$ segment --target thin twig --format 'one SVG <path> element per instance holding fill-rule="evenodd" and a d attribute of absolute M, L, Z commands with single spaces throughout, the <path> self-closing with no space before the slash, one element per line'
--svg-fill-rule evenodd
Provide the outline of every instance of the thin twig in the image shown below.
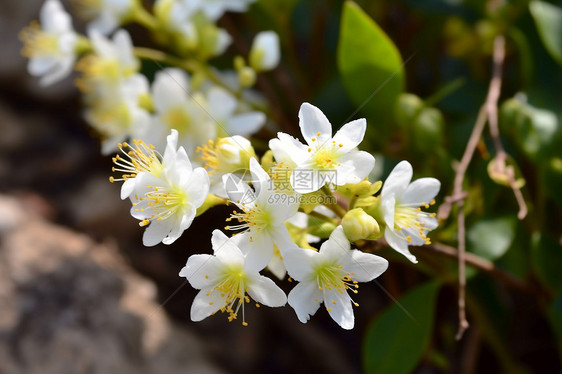
<path fill-rule="evenodd" d="M 487 114 L 488 114 L 489 129 L 496 151 L 496 155 L 493 166 L 494 173 L 505 176 L 515 195 L 519 208 L 518 217 L 520 220 L 524 219 L 527 213 L 527 207 L 520 190 L 516 183 L 514 170 L 513 166 L 508 166 L 506 163 L 508 156 L 503 146 L 500 136 L 498 121 L 498 101 L 501 88 L 501 65 L 494 64 L 494 70 L 493 77 L 490 84 L 490 89 L 486 105 Z M 498 54 L 497 58 L 503 60 L 505 53 L 505 41 L 504 37 L 500 35 L 494 40 L 494 56 Z"/>
<path fill-rule="evenodd" d="M 465 264 L 466 260 L 466 243 L 464 207 L 464 200 L 467 194 L 462 190 L 462 186 L 466 172 L 482 134 L 487 118 L 489 121 L 491 134 L 493 138 L 497 153 L 497 160 L 501 161 L 504 174 L 513 180 L 512 170 L 506 174 L 505 163 L 507 156 L 499 138 L 497 105 L 501 90 L 503 64 L 505 56 L 505 38 L 499 34 L 494 41 L 493 66 L 493 72 L 485 102 L 480 111 L 462 158 L 455 171 L 453 194 L 446 198 L 439 210 L 438 218 L 442 221 L 449 216 L 453 204 L 458 205 L 458 247 L 459 289 L 458 304 L 459 324 L 456 339 L 460 340 L 469 325 L 466 316 L 465 294 L 466 284 Z M 510 182 L 515 192 L 515 184 Z"/>
<path fill-rule="evenodd" d="M 484 272 L 497 279 L 507 286 L 513 289 L 535 297 L 539 294 L 546 296 L 541 290 L 535 288 L 521 280 L 515 277 L 511 274 L 495 266 L 493 262 L 471 253 L 467 252 L 464 258 L 466 264 Z M 414 250 L 418 248 L 420 252 L 429 250 L 433 253 L 454 259 L 458 259 L 458 251 L 453 247 L 439 243 L 434 243 L 430 245 L 421 247 L 410 247 Z"/>

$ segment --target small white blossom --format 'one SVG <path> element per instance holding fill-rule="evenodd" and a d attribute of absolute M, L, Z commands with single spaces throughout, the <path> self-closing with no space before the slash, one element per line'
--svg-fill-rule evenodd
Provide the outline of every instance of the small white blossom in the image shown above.
<path fill-rule="evenodd" d="M 135 0 L 75 0 L 79 12 L 87 20 L 91 21 L 88 25 L 88 31 L 95 31 L 108 36 L 113 31 L 122 24 L 132 11 L 135 4 Z"/>
<path fill-rule="evenodd" d="M 341 226 L 338 226 L 332 233 L 327 241 L 322 244 L 319 251 L 303 248 L 294 247 L 287 250 L 284 256 L 285 265 L 290 276 L 299 282 L 288 295 L 288 302 L 294 309 L 300 322 L 306 323 L 319 308 L 322 302 L 333 320 L 345 329 L 352 329 L 354 325 L 354 316 L 352 305 L 358 306 L 349 295 L 348 290 L 357 294 L 358 282 L 368 282 L 381 275 L 388 268 L 388 262 L 383 258 L 372 254 L 364 253 L 356 249 L 352 250 Z"/>
<path fill-rule="evenodd" d="M 238 100 L 226 90 L 217 86 L 213 86 L 207 92 L 208 109 L 211 116 L 220 125 L 218 130 L 227 133 L 224 135 L 231 134 L 244 136 L 248 136 L 258 131 L 266 123 L 266 117 L 264 113 L 256 111 L 248 111 L 242 112 L 238 111 Z"/>
<path fill-rule="evenodd" d="M 244 319 L 244 304 L 250 301 L 247 294 L 259 303 L 272 307 L 279 307 L 286 304 L 287 298 L 283 291 L 270 279 L 259 274 L 261 268 L 253 262 L 248 261 L 236 243 L 235 238 L 229 238 L 218 230 L 214 230 L 211 238 L 214 255 L 193 255 L 189 258 L 185 267 L 180 271 L 179 275 L 186 278 L 194 288 L 201 290 L 194 299 L 191 310 L 191 320 L 200 321 L 220 310 L 228 313 L 229 322 L 236 319 L 241 307 L 243 324 L 247 325 Z"/>
<path fill-rule="evenodd" d="M 272 31 L 259 32 L 255 37 L 249 55 L 249 63 L 252 68 L 257 71 L 266 71 L 274 69 L 279 64 L 280 58 L 280 48 L 278 35 Z"/>
<path fill-rule="evenodd" d="M 150 169 L 136 174 L 134 185 L 134 190 L 130 197 L 134 204 L 130 211 L 134 218 L 141 220 L 140 225 L 147 226 L 143 236 L 143 245 L 152 246 L 159 243 L 170 244 L 177 240 L 181 235 L 191 224 L 196 214 L 196 209 L 202 205 L 209 193 L 209 178 L 207 172 L 202 168 L 193 168 L 184 148 L 180 147 L 176 151 L 178 135 L 177 131 L 172 130 L 162 162 L 162 168 Z"/>
<path fill-rule="evenodd" d="M 176 129 L 179 133 L 178 143 L 184 147 L 190 157 L 194 155 L 196 148 L 217 137 L 217 125 L 208 113 L 207 102 L 203 94 L 196 92 L 192 94 L 191 90 L 189 76 L 182 70 L 174 68 L 167 68 L 157 73 L 152 88 L 152 92 L 155 114 L 150 133 L 144 139 L 158 148 L 164 144 L 166 134 L 172 129 Z"/>
<path fill-rule="evenodd" d="M 23 30 L 20 36 L 25 45 L 21 53 L 29 59 L 28 68 L 29 73 L 34 76 L 40 77 L 40 84 L 46 86 L 61 80 L 71 73 L 76 59 L 75 48 L 78 36 L 73 29 L 70 15 L 64 10 L 59 0 L 47 0 L 43 5 L 40 11 L 40 25 L 36 21 Z"/>
<path fill-rule="evenodd" d="M 434 213 L 422 212 L 420 206 L 428 207 L 434 203 L 434 198 L 440 190 L 440 182 L 434 178 L 420 178 L 410 183 L 413 173 L 412 166 L 406 161 L 401 161 L 392 171 L 386 180 L 382 188 L 380 205 L 386 226 L 384 236 L 390 246 L 413 262 L 417 262 L 416 258 L 408 251 L 408 245 L 418 246 L 430 243 L 427 232 L 436 228 L 438 224 Z"/>
<path fill-rule="evenodd" d="M 299 202 L 297 198 L 275 191 L 269 176 L 260 165 L 254 157 L 250 161 L 250 169 L 252 176 L 252 181 L 255 191 L 233 174 L 225 175 L 223 179 L 230 199 L 242 212 L 234 212 L 227 221 L 237 220 L 240 224 L 227 226 L 226 229 L 233 230 L 244 230 L 243 233 L 238 234 L 249 259 L 256 262 L 263 268 L 270 262 L 274 253 L 274 244 L 282 251 L 289 246 L 294 245 L 289 234 L 284 222 L 295 214 L 298 209 Z"/>
<path fill-rule="evenodd" d="M 317 191 L 330 181 L 337 185 L 343 185 L 349 183 L 357 183 L 366 178 L 375 165 L 375 159 L 371 154 L 354 149 L 362 142 L 366 129 L 366 119 L 360 119 L 347 123 L 332 137 L 332 126 L 323 113 L 316 107 L 308 103 L 303 103 L 299 112 L 299 125 L 307 146 L 285 133 L 278 133 L 278 138 L 270 140 L 269 145 L 274 154 L 276 161 L 293 168 L 291 179 L 291 184 L 296 192 L 305 193 Z M 301 183 L 299 178 L 306 175 L 306 183 Z"/>

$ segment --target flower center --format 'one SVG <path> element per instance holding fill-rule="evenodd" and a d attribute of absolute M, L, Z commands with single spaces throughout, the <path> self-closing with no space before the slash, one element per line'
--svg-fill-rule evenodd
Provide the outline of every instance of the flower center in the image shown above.
<path fill-rule="evenodd" d="M 426 235 L 429 229 L 425 227 L 426 223 L 420 219 L 423 218 L 432 218 L 437 215 L 434 213 L 423 212 L 420 207 L 417 207 L 406 205 L 397 204 L 395 208 L 395 214 L 394 229 L 399 232 L 404 229 L 408 233 L 413 229 L 415 234 L 416 232 L 421 239 L 425 240 L 425 244 L 431 244 L 430 240 Z M 402 234 L 408 242 L 412 241 L 411 235 Z M 422 204 L 425 208 L 429 208 L 429 206 L 435 204 L 435 200 L 427 204 Z"/>
<path fill-rule="evenodd" d="M 38 22 L 34 20 L 30 25 L 22 30 L 20 34 L 20 39 L 24 42 L 24 46 L 21 52 L 23 56 L 27 58 L 51 56 L 56 56 L 61 54 L 59 47 L 58 35 L 54 34 L 43 32 Z"/>
<path fill-rule="evenodd" d="M 125 142 L 118 144 L 120 151 L 125 157 L 121 157 L 118 153 L 112 160 L 116 166 L 112 168 L 112 172 L 120 172 L 125 173 L 118 179 L 110 176 L 110 182 L 121 181 L 136 177 L 139 172 L 147 172 L 158 178 L 160 177 L 164 168 L 159 158 L 154 146 L 145 144 L 142 140 L 133 140 L 134 146 L 131 145 Z"/>
<path fill-rule="evenodd" d="M 181 134 L 187 134 L 193 126 L 193 122 L 192 117 L 183 106 L 177 106 L 170 109 L 167 113 L 162 116 L 162 121 L 168 125 L 169 129 L 175 129 Z"/>
<path fill-rule="evenodd" d="M 233 211 L 230 217 L 226 219 L 227 223 L 235 219 L 241 224 L 226 226 L 225 230 L 248 230 L 256 232 L 262 230 L 266 230 L 270 227 L 272 220 L 271 212 L 263 207 L 257 204 L 250 208 L 245 206 L 242 202 L 241 206 L 242 212 Z M 252 241 L 252 237 L 250 235 L 250 241 Z"/>
<path fill-rule="evenodd" d="M 84 75 L 76 80 L 76 85 L 84 92 L 91 92 L 96 90 L 101 85 L 114 85 L 118 84 L 123 76 L 127 77 L 134 73 L 134 69 L 124 67 L 115 59 L 108 59 L 93 55 L 89 55 L 81 59 L 76 65 L 76 70 L 82 72 Z"/>
<path fill-rule="evenodd" d="M 314 152 L 312 159 L 313 162 L 318 169 L 329 170 L 333 169 L 341 164 L 337 161 L 339 156 L 337 153 L 339 147 L 335 145 L 335 141 L 333 144 L 329 145 L 328 144 L 320 145 Z M 311 148 L 309 148 L 309 152 L 313 152 Z"/>
<path fill-rule="evenodd" d="M 154 212 L 149 218 L 144 220 L 139 223 L 140 226 L 147 226 L 151 221 L 158 220 L 163 220 L 183 210 L 189 202 L 188 194 L 181 188 L 177 186 L 165 187 L 160 187 L 148 186 L 146 187 L 151 188 L 155 191 L 146 192 L 144 196 L 138 199 L 142 201 L 146 199 L 148 207 Z M 136 208 L 135 211 L 139 211 Z"/>
<path fill-rule="evenodd" d="M 346 290 L 350 290 L 354 293 L 358 293 L 358 281 L 353 281 L 351 277 L 354 273 L 344 273 L 341 265 L 329 264 L 322 264 L 314 269 L 314 273 L 319 290 L 323 290 L 325 302 L 327 303 L 326 296 L 327 295 L 326 290 L 330 290 L 334 289 L 342 295 Z M 336 300 L 331 300 L 331 304 L 336 304 Z M 329 305 L 325 305 L 328 311 L 330 311 Z M 357 307 L 358 303 L 353 302 Z"/>
<path fill-rule="evenodd" d="M 220 296 L 225 298 L 226 306 L 220 310 L 225 311 L 229 314 L 228 320 L 231 321 L 237 318 L 237 313 L 242 305 L 242 313 L 244 316 L 244 303 L 250 301 L 248 296 L 246 296 L 246 290 L 247 278 L 241 265 L 231 265 L 226 270 L 226 272 L 221 281 L 216 285 L 214 289 L 220 292 Z M 242 324 L 247 325 L 245 321 Z"/>

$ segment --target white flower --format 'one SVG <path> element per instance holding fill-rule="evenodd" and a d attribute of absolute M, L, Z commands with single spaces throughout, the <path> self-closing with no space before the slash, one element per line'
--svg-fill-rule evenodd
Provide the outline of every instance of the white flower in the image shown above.
<path fill-rule="evenodd" d="M 154 105 L 155 115 L 150 134 L 144 139 L 159 148 L 164 142 L 165 136 L 172 129 L 176 129 L 179 133 L 179 144 L 185 147 L 188 155 L 193 156 L 197 147 L 206 143 L 211 139 L 215 139 L 217 135 L 216 122 L 207 114 L 207 103 L 204 96 L 199 93 L 191 93 L 191 89 L 188 75 L 182 70 L 174 68 L 167 68 L 157 73 L 152 88 L 152 94 Z"/>
<path fill-rule="evenodd" d="M 269 177 L 254 157 L 250 161 L 250 169 L 252 176 L 252 182 L 255 192 L 243 180 L 232 174 L 225 175 L 223 179 L 230 199 L 242 212 L 240 213 L 234 212 L 227 221 L 237 220 L 240 224 L 227 226 L 227 230 L 245 230 L 239 234 L 241 244 L 246 251 L 249 261 L 255 261 L 263 268 L 271 261 L 274 251 L 274 243 L 282 251 L 289 246 L 294 245 L 289 234 L 284 222 L 295 214 L 298 209 L 299 201 L 295 196 L 291 196 L 275 191 Z"/>
<path fill-rule="evenodd" d="M 71 73 L 76 59 L 75 47 L 77 39 L 77 35 L 73 29 L 70 15 L 64 10 L 61 4 L 58 0 L 47 0 L 42 7 L 40 11 L 40 26 L 36 21 L 21 32 L 20 37 L 24 43 L 22 54 L 29 59 L 28 68 L 29 73 L 34 76 L 41 77 L 40 84 L 46 86 L 61 80 Z"/>
<path fill-rule="evenodd" d="M 137 181 L 136 176 L 143 172 L 150 173 L 153 177 L 161 179 L 164 178 L 163 173 L 165 168 L 163 163 L 164 161 L 169 162 L 174 159 L 177 152 L 177 131 L 173 131 L 167 138 L 167 146 L 163 157 L 162 158 L 153 145 L 148 145 L 141 140 L 134 140 L 132 145 L 125 142 L 118 145 L 121 154 L 117 154 L 112 160 L 115 165 L 112 169 L 113 172 L 122 173 L 120 178 L 109 177 L 111 183 L 123 181 L 121 192 L 121 199 L 125 199 L 131 197 L 135 189 L 135 185 Z"/>
<path fill-rule="evenodd" d="M 271 31 L 259 32 L 255 37 L 249 55 L 249 62 L 251 67 L 258 72 L 272 70 L 279 64 L 280 58 L 280 54 L 279 37 L 275 32 Z"/>
<path fill-rule="evenodd" d="M 245 175 L 249 175 L 249 163 L 251 158 L 256 157 L 255 152 L 250 142 L 242 136 L 235 135 L 235 136 L 224 138 L 219 138 L 215 141 L 209 140 L 208 144 L 198 147 L 196 151 L 201 154 L 200 158 L 209 174 L 211 183 L 211 193 L 225 198 L 228 196 L 226 192 L 223 180 L 223 174 L 234 173 L 243 180 Z"/>
<path fill-rule="evenodd" d="M 285 265 L 290 276 L 300 282 L 288 295 L 288 302 L 294 309 L 300 321 L 306 323 L 316 312 L 323 302 L 332 319 L 345 329 L 352 329 L 354 325 L 354 316 L 351 303 L 358 306 L 351 298 L 347 291 L 357 292 L 358 282 L 368 282 L 381 275 L 388 268 L 388 262 L 382 257 L 350 249 L 350 244 L 345 235 L 342 227 L 338 226 L 332 233 L 327 241 L 322 244 L 319 252 L 309 249 L 294 247 L 286 251 L 284 258 Z"/>
<path fill-rule="evenodd" d="M 263 112 L 252 111 L 237 113 L 238 102 L 234 96 L 224 89 L 217 86 L 212 86 L 207 93 L 208 107 L 209 113 L 213 119 L 217 121 L 219 125 L 219 131 L 221 130 L 228 135 L 232 134 L 237 135 L 248 136 L 258 131 L 266 123 L 266 116 Z"/>
<path fill-rule="evenodd" d="M 104 97 L 111 94 L 119 85 L 139 71 L 140 63 L 138 59 L 134 56 L 132 40 L 127 31 L 123 30 L 118 30 L 111 41 L 96 31 L 89 32 L 89 36 L 93 45 L 94 53 L 85 57 L 77 63 L 76 69 L 82 72 L 83 76 L 76 83 L 82 91 L 90 95 L 96 95 L 96 97 Z"/>
<path fill-rule="evenodd" d="M 208 195 L 209 187 L 209 180 L 207 172 L 202 168 L 193 168 L 184 148 L 180 146 L 176 152 L 176 147 L 178 135 L 177 131 L 173 130 L 168 139 L 168 145 L 162 161 L 163 170 L 155 175 L 151 171 L 138 173 L 135 178 L 134 192 L 130 195 L 134 205 L 131 209 L 132 216 L 140 220 L 140 226 L 147 226 L 143 236 L 143 245 L 152 246 L 159 243 L 170 244 L 177 240 L 181 235 L 191 224 L 195 216 L 197 208 L 202 205 Z"/>
<path fill-rule="evenodd" d="M 78 10 L 84 18 L 91 21 L 88 25 L 88 31 L 95 31 L 105 35 L 109 34 L 122 24 L 125 19 L 129 16 L 132 11 L 134 3 L 134 0 L 76 0 Z"/>
<path fill-rule="evenodd" d="M 386 180 L 382 188 L 380 205 L 386 226 L 384 236 L 390 246 L 413 262 L 417 262 L 416 258 L 408 251 L 408 245 L 421 245 L 430 243 L 426 233 L 436 228 L 438 224 L 434 213 L 422 212 L 420 207 L 423 206 L 427 208 L 434 203 L 434 198 L 440 190 L 440 182 L 434 178 L 420 178 L 410 183 L 413 173 L 412 166 L 406 161 L 401 161 L 392 171 Z"/>
<path fill-rule="evenodd" d="M 217 21 L 226 11 L 239 12 L 245 12 L 247 9 L 249 4 L 256 0 L 197 0 L 199 9 L 203 12 L 203 14 L 212 21 Z M 188 1 L 190 0 L 183 0 Z"/>
<path fill-rule="evenodd" d="M 283 291 L 270 279 L 259 274 L 260 268 L 255 266 L 256 264 L 248 261 L 236 243 L 234 238 L 230 239 L 219 230 L 214 230 L 211 238 L 214 255 L 194 255 L 189 258 L 185 267 L 180 271 L 179 275 L 186 278 L 194 288 L 201 290 L 194 299 L 191 310 L 191 320 L 200 321 L 220 310 L 228 313 L 229 322 L 236 319 L 241 307 L 243 324 L 247 325 L 244 319 L 244 303 L 250 301 L 246 293 L 258 302 L 271 307 L 279 307 L 286 304 L 287 298 Z"/>
<path fill-rule="evenodd" d="M 197 1 L 165 0 L 158 0 L 154 6 L 154 12 L 162 24 L 164 26 L 169 30 L 180 35 L 187 40 L 186 40 L 189 45 L 194 45 L 197 43 L 198 39 L 197 31 L 192 20 L 194 14 L 197 10 Z"/>
<path fill-rule="evenodd" d="M 150 127 L 150 115 L 147 110 L 140 105 L 140 97 L 148 95 L 148 82 L 145 76 L 139 74 L 135 74 L 120 84 L 110 89 L 109 87 L 101 88 L 105 95 L 101 95 L 99 91 L 86 94 L 85 100 L 88 106 L 85 112 L 85 118 L 90 125 L 95 128 L 102 137 L 102 154 L 106 155 L 117 149 L 119 143 L 128 138 L 144 138 Z"/>
<path fill-rule="evenodd" d="M 362 142 L 366 129 L 366 119 L 355 120 L 346 124 L 332 137 L 332 128 L 330 123 L 323 113 L 316 107 L 308 103 L 303 103 L 299 112 L 299 125 L 304 138 L 308 145 L 304 145 L 289 135 L 282 133 L 278 133 L 278 138 L 270 140 L 269 145 L 274 154 L 276 161 L 294 168 L 291 178 L 291 184 L 296 192 L 305 193 L 316 191 L 328 183 L 339 185 L 350 183 L 357 183 L 366 178 L 374 166 L 375 160 L 371 154 L 354 149 Z"/>

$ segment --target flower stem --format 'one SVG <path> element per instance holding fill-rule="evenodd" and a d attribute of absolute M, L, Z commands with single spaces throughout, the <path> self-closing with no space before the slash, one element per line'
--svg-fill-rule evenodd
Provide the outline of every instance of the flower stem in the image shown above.
<path fill-rule="evenodd" d="M 325 221 L 332 224 L 337 225 L 339 224 L 339 220 L 336 218 L 329 217 L 321 213 L 314 211 L 312 211 L 308 213 L 304 212 L 307 214 L 314 217 Z M 301 210 L 299 211 L 303 212 L 305 211 Z"/>
<path fill-rule="evenodd" d="M 337 202 L 336 198 L 333 193 L 330 189 L 328 185 L 324 185 L 321 189 L 324 194 L 329 197 L 331 201 L 336 200 L 336 203 L 326 203 L 322 205 L 324 205 L 334 212 L 338 217 L 342 218 L 346 214 L 346 210 L 341 207 Z"/>

